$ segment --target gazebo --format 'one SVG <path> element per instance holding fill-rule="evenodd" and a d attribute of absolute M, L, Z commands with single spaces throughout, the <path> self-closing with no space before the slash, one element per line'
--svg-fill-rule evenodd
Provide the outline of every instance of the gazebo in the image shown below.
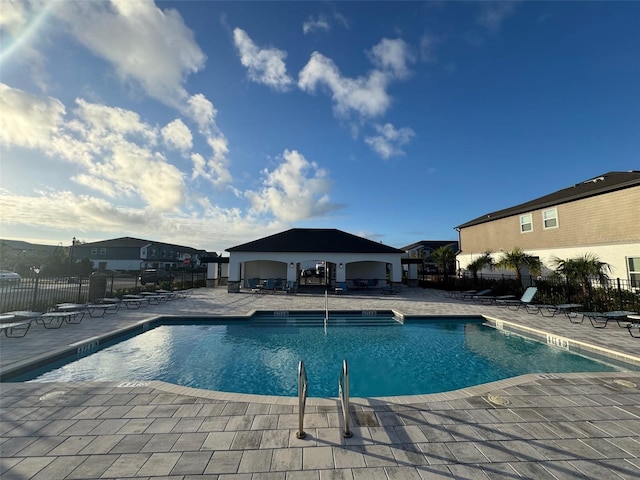
<path fill-rule="evenodd" d="M 295 228 L 227 249 L 229 253 L 229 268 L 228 291 L 234 293 L 250 286 L 250 281 L 272 279 L 290 283 L 295 282 L 300 286 L 332 288 L 340 284 L 346 284 L 350 287 L 363 288 L 374 286 L 377 288 L 388 287 L 402 282 L 401 258 L 405 251 L 335 229 L 315 229 Z"/>

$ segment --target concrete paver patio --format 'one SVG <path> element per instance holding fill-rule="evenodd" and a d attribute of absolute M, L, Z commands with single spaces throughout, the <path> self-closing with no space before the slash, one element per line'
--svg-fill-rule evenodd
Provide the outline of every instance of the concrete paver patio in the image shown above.
<path fill-rule="evenodd" d="M 211 392 L 157 382 L 0 383 L 0 479 L 121 479 L 314 480 L 337 479 L 361 480 L 494 479 L 640 479 L 640 372 L 533 374 L 447 393 L 375 399 L 352 399 L 352 438 L 341 436 L 339 400 L 332 398 L 308 399 L 304 439 L 297 439 L 297 399 Z M 96 318 L 85 318 L 82 323 L 49 330 L 35 324 L 25 338 L 0 340 L 2 372 L 64 348 L 159 315 L 247 315 L 256 310 L 324 310 L 324 297 L 314 295 L 228 294 L 223 288 L 195 290 L 189 298 Z M 485 315 L 490 321 L 538 332 L 607 353 L 613 351 L 640 367 L 639 342 L 614 322 L 599 330 L 587 323 L 573 324 L 564 317 L 545 317 L 445 298 L 438 291 L 403 288 L 399 295 L 347 295 L 330 297 L 331 310 L 392 310 L 407 315 Z"/>

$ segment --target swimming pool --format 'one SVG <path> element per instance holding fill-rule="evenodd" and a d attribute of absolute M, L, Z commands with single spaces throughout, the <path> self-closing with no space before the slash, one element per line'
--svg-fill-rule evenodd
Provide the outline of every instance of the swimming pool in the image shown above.
<path fill-rule="evenodd" d="M 325 330 L 322 321 L 300 322 L 288 317 L 276 325 L 262 324 L 255 320 L 211 321 L 190 322 L 186 319 L 150 325 L 147 331 L 104 347 L 82 358 L 69 358 L 23 376 L 20 380 L 45 381 L 89 381 L 98 380 L 131 381 L 158 380 L 190 387 L 230 392 L 288 396 L 297 396 L 297 370 L 299 359 L 304 361 L 309 381 L 309 397 L 336 397 L 342 360 L 347 359 L 350 371 L 351 397 L 374 397 L 434 393 L 453 390 L 529 373 L 593 372 L 622 370 L 619 366 L 590 359 L 516 335 L 506 333 L 483 324 L 484 319 L 466 320 L 448 319 L 406 321 L 403 325 L 392 320 L 381 326 L 353 324 L 349 319 L 334 319 Z"/>

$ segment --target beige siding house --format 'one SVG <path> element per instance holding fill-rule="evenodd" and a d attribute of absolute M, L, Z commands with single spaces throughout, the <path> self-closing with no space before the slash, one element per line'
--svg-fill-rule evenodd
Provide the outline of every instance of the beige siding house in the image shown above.
<path fill-rule="evenodd" d="M 494 251 L 494 258 L 499 258 L 499 254 L 518 247 L 532 255 L 538 256 L 549 271 L 553 269 L 552 257 L 574 258 L 587 253 L 596 254 L 600 259 L 612 266 L 611 277 L 629 280 L 634 287 L 640 287 L 640 171 L 610 172 L 526 203 L 487 214 L 456 227 L 459 233 L 460 251 L 458 259 L 462 269 L 479 255 L 488 250 Z"/>

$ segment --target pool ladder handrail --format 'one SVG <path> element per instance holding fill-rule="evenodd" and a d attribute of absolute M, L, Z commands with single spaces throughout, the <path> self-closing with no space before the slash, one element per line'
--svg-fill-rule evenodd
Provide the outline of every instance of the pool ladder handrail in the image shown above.
<path fill-rule="evenodd" d="M 339 380 L 339 395 L 342 408 L 344 428 L 343 437 L 349 438 L 353 435 L 350 429 L 349 414 L 349 374 L 347 360 L 344 358 Z"/>
<path fill-rule="evenodd" d="M 324 324 L 325 334 L 327 327 L 329 318 L 328 299 L 328 292 L 329 291 L 325 290 L 325 309 Z"/>
<path fill-rule="evenodd" d="M 304 416 L 308 391 L 308 381 L 304 365 L 304 361 L 300 360 L 298 368 L 298 389 L 299 411 L 299 428 L 297 432 L 296 431 L 296 436 L 298 439 L 302 439 L 306 437 L 306 433 L 304 431 Z"/>

